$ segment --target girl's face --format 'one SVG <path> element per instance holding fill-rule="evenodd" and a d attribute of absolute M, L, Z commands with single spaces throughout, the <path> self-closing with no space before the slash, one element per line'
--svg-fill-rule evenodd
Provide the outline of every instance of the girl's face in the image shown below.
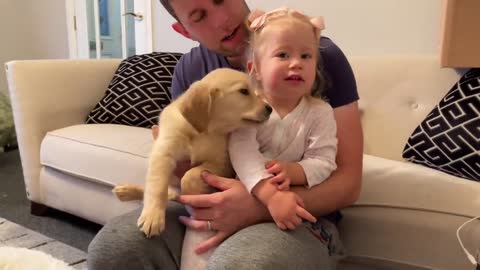
<path fill-rule="evenodd" d="M 256 79 L 260 84 L 264 94 L 267 99 L 275 109 L 275 104 L 285 104 L 287 107 L 296 106 L 302 97 L 306 95 L 310 95 L 315 78 L 318 49 L 315 35 L 310 24 L 300 21 L 292 21 L 287 18 L 275 21 L 265 27 L 257 44 L 257 48 L 255 48 L 257 59 L 253 65 L 255 69 L 253 73 Z"/>

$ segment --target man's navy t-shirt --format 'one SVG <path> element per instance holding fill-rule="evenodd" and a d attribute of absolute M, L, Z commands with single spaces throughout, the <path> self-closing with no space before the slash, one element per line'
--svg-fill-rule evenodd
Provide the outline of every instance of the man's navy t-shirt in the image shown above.
<path fill-rule="evenodd" d="M 329 88 L 325 89 L 324 96 L 333 108 L 342 106 L 358 100 L 358 96 L 354 74 L 345 56 L 338 46 L 326 37 L 321 37 L 320 44 L 320 52 L 322 60 L 323 72 L 329 82 Z M 220 68 L 231 68 L 238 69 L 231 66 L 228 62 L 225 56 L 217 54 L 202 46 L 194 47 L 189 53 L 182 56 L 175 69 L 170 92 L 171 91 L 173 98 L 180 96 L 192 83 L 203 78 L 206 74 L 215 69 Z"/>

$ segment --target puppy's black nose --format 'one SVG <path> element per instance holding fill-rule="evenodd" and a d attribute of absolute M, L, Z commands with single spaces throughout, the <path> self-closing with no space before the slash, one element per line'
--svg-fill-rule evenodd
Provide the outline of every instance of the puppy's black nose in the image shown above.
<path fill-rule="evenodd" d="M 273 110 L 271 106 L 269 105 L 265 105 L 265 108 L 269 115 L 270 113 L 271 115 L 272 110 Z"/>

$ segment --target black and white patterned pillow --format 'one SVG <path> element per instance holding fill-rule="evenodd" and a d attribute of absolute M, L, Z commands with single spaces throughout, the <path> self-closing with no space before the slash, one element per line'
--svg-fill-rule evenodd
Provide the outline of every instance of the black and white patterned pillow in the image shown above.
<path fill-rule="evenodd" d="M 181 53 L 173 53 L 155 52 L 153 53 L 133 56 L 126 59 L 121 62 L 104 96 L 89 114 L 86 119 L 86 123 L 108 123 L 119 124 L 142 127 L 150 127 L 157 123 L 159 114 L 171 101 L 170 87 L 174 69 L 178 61 L 182 55 Z"/>
<path fill-rule="evenodd" d="M 408 161 L 420 164 L 460 177 L 476 181 L 480 181 L 480 69 L 476 68 L 469 71 L 459 80 L 419 126 L 415 130 L 408 140 L 403 152 L 403 157 Z"/>

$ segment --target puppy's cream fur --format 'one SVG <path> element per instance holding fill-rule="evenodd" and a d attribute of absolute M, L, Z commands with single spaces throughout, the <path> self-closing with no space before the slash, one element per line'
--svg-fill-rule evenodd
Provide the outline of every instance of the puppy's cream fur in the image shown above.
<path fill-rule="evenodd" d="M 217 69 L 208 74 L 201 80 L 196 82 L 181 96 L 162 111 L 159 123 L 160 127 L 158 137 L 153 146 L 150 156 L 144 192 L 142 188 L 130 185 L 118 186 L 112 191 L 122 200 L 128 200 L 141 199 L 143 194 L 144 203 L 142 212 L 137 224 L 147 237 L 158 235 L 164 230 L 167 201 L 175 198 L 177 194 L 168 188 L 177 162 L 184 160 L 190 160 L 193 167 L 185 173 L 180 182 L 181 194 L 196 194 L 209 193 L 213 191 L 210 187 L 203 182 L 200 175 L 202 171 L 207 170 L 216 175 L 228 177 L 233 177 L 234 173 L 227 153 L 228 133 L 236 129 L 249 125 L 260 123 L 268 119 L 271 109 L 260 97 L 255 94 L 247 74 L 230 69 Z"/>

